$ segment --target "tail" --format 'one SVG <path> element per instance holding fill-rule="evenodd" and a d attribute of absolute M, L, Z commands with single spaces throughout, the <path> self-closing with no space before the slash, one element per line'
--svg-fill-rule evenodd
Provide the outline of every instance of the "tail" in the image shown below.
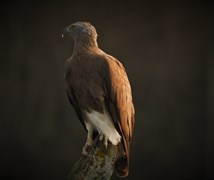
<path fill-rule="evenodd" d="M 121 177 L 125 177 L 128 176 L 129 172 L 129 161 L 127 156 L 125 157 L 121 157 L 116 160 L 115 164 L 115 168 L 117 176 Z"/>
<path fill-rule="evenodd" d="M 117 147 L 118 147 L 118 157 L 115 163 L 115 169 L 117 176 L 121 177 L 125 177 L 128 176 L 129 172 L 129 141 L 128 143 L 124 143 L 124 144 L 123 146 L 121 142 Z"/>

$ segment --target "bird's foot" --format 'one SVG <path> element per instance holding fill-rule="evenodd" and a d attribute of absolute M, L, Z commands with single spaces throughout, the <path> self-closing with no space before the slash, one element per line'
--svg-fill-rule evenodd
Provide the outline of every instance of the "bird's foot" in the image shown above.
<path fill-rule="evenodd" d="M 92 137 L 93 131 L 92 131 L 90 126 L 87 124 L 89 129 L 88 131 L 87 138 L 86 142 L 82 150 L 82 154 L 86 156 L 90 153 L 89 152 L 92 148 L 93 141 Z"/>
<path fill-rule="evenodd" d="M 99 140 L 104 142 L 105 147 L 107 150 L 108 144 L 108 138 L 102 134 L 100 134 Z"/>
<path fill-rule="evenodd" d="M 82 155 L 87 156 L 89 152 L 92 147 L 92 146 L 93 145 L 89 144 L 86 143 L 83 148 L 82 151 Z"/>

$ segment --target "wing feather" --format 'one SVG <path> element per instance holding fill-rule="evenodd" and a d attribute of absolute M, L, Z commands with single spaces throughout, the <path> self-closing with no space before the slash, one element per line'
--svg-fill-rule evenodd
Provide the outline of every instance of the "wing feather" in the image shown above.
<path fill-rule="evenodd" d="M 107 106 L 109 110 L 116 127 L 121 135 L 123 141 L 122 141 L 124 149 L 124 154 L 125 152 L 124 158 L 120 158 L 120 161 L 116 162 L 116 165 L 117 173 L 122 176 L 126 176 L 128 174 L 129 158 L 129 148 L 132 137 L 134 124 L 134 108 L 132 100 L 132 94 L 130 85 L 125 69 L 121 63 L 111 56 L 107 56 L 107 61 L 109 66 L 104 83 L 104 87 L 107 100 L 106 99 Z"/>
<path fill-rule="evenodd" d="M 83 116 L 78 103 L 74 93 L 73 93 L 72 89 L 68 90 L 67 88 L 67 95 L 70 103 L 74 108 L 76 113 L 84 128 L 86 129 L 86 126 L 84 122 Z"/>

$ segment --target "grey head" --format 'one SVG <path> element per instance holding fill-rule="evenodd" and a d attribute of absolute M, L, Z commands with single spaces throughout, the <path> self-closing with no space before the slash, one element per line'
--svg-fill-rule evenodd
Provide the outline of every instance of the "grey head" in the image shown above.
<path fill-rule="evenodd" d="M 88 22 L 77 22 L 75 23 L 74 23 L 70 25 L 69 26 L 64 28 L 62 32 L 62 38 L 65 34 L 65 36 L 69 36 L 72 37 L 75 41 L 82 40 L 92 40 L 96 41 L 97 37 L 97 33 L 95 27 Z"/>

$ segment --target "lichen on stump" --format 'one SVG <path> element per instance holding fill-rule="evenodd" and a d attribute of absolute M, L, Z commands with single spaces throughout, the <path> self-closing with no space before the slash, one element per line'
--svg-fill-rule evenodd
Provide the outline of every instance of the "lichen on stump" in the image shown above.
<path fill-rule="evenodd" d="M 99 180 L 110 180 L 113 172 L 114 170 L 114 163 L 116 156 L 117 147 L 113 145 L 110 143 L 108 143 L 108 147 L 106 148 L 103 142 L 99 140 L 99 136 L 94 142 L 93 145 L 88 148 L 88 154 L 86 157 L 85 155 L 80 158 L 75 164 L 72 169 L 69 175 L 68 180 L 90 180 L 94 179 Z"/>

